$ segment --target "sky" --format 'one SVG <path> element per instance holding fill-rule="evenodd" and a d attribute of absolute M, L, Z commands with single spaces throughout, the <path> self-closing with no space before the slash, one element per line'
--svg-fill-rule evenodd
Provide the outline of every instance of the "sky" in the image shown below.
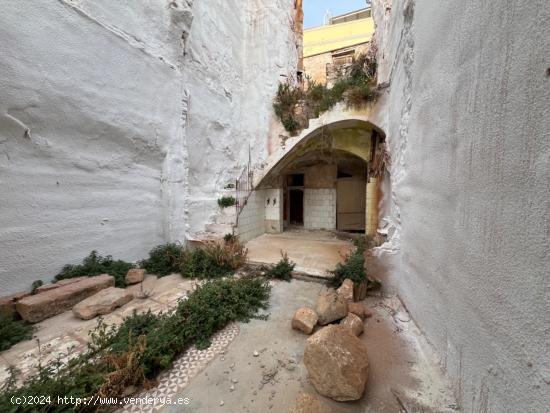
<path fill-rule="evenodd" d="M 366 0 L 303 0 L 304 15 L 304 27 L 307 28 L 318 26 L 323 24 L 326 10 L 330 10 L 333 16 L 360 9 L 366 6 Z"/>

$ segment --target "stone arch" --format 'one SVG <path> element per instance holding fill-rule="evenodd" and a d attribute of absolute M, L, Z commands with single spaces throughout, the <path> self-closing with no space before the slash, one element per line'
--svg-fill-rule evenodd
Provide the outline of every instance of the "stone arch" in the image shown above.
<path fill-rule="evenodd" d="M 309 229 L 336 229 L 365 231 L 369 233 L 375 232 L 378 224 L 377 200 L 378 187 L 371 168 L 375 161 L 377 149 L 385 139 L 385 132 L 372 121 L 373 117 L 369 111 L 353 112 L 339 110 L 330 112 L 312 121 L 310 127 L 295 137 L 291 137 L 276 151 L 270 155 L 265 163 L 254 171 L 255 208 L 265 209 L 264 232 L 281 232 L 292 223 L 290 191 L 303 191 L 303 219 L 300 224 Z M 343 200 L 347 199 L 342 191 L 344 184 L 353 187 L 347 191 L 352 194 L 360 193 L 363 184 L 363 210 L 346 211 L 342 208 Z M 302 181 L 298 180 L 295 186 L 290 180 L 295 175 L 302 175 Z"/>

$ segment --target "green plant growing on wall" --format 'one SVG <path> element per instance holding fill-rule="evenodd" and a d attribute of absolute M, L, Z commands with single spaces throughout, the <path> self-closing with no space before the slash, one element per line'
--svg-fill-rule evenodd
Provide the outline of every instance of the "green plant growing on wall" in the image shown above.
<path fill-rule="evenodd" d="M 236 199 L 232 196 L 224 196 L 217 201 L 220 208 L 222 208 L 222 209 L 236 205 Z"/>

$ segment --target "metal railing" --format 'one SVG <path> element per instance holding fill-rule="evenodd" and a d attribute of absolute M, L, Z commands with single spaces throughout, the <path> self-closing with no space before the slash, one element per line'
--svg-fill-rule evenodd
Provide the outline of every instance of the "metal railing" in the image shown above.
<path fill-rule="evenodd" d="M 240 214 L 246 205 L 251 194 L 253 189 L 253 173 L 251 163 L 250 147 L 249 149 L 249 159 L 247 164 L 241 173 L 235 184 L 236 214 L 236 218 L 235 225 L 238 226 Z"/>

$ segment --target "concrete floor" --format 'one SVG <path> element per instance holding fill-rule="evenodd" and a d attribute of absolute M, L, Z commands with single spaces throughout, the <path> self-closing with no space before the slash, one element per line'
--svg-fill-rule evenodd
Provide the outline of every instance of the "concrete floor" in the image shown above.
<path fill-rule="evenodd" d="M 393 413 L 404 411 L 404 407 L 410 412 L 444 412 L 453 411 L 454 401 L 436 361 L 430 358 L 431 351 L 397 298 L 369 297 L 365 302 L 375 313 L 367 322 L 361 339 L 368 344 L 370 369 L 366 395 L 358 402 L 339 403 L 319 396 L 307 380 L 307 372 L 303 363 L 303 351 L 307 336 L 290 328 L 290 324 L 293 314 L 297 308 L 304 305 L 313 306 L 319 292 L 325 287 L 317 283 L 294 280 L 290 283 L 274 282 L 268 321 L 256 320 L 240 325 L 241 333 L 228 348 L 223 356 L 219 356 L 186 387 L 177 397 L 188 397 L 191 403 L 184 408 L 186 412 L 214 413 L 219 412 L 287 412 L 301 390 L 323 399 L 336 412 L 360 412 Z M 180 411 L 175 405 L 163 409 L 163 413 L 176 413 Z M 260 355 L 253 357 L 256 350 Z"/>
<path fill-rule="evenodd" d="M 296 229 L 286 231 L 280 234 L 264 234 L 250 241 L 245 245 L 248 249 L 248 259 L 250 263 L 276 264 L 281 258 L 281 251 L 286 252 L 291 260 L 296 264 L 295 271 L 318 277 L 329 277 L 328 272 L 334 269 L 339 262 L 343 261 L 343 257 L 354 247 L 350 241 L 340 239 L 331 231 L 318 230 L 312 231 Z"/>

